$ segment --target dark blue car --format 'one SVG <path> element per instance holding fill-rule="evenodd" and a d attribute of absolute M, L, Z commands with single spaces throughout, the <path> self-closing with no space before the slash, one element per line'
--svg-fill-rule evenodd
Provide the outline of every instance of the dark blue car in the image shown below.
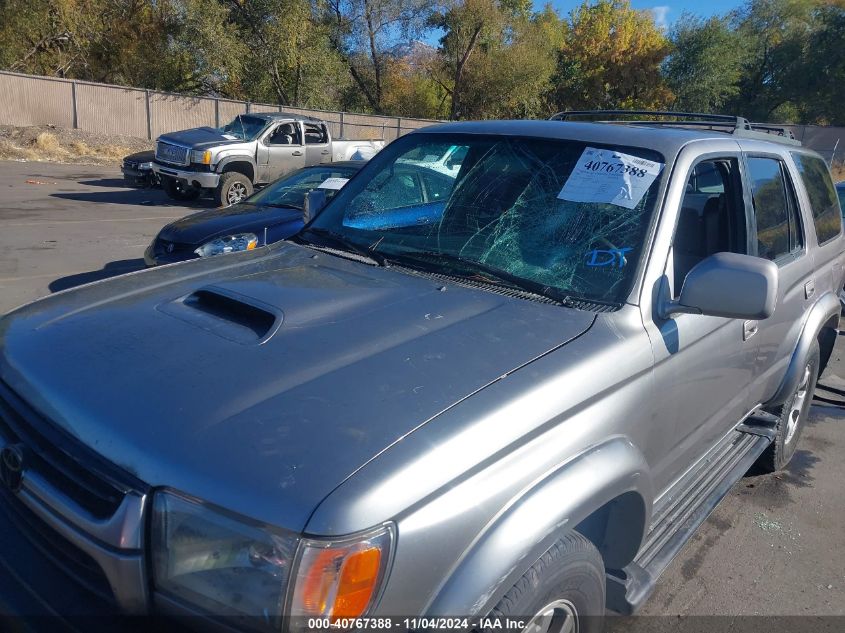
<path fill-rule="evenodd" d="M 236 205 L 191 214 L 164 227 L 145 252 L 145 262 L 150 266 L 252 249 L 291 237 L 303 227 L 303 212 L 305 196 L 314 189 L 324 189 L 330 200 L 340 187 L 364 165 L 364 161 L 348 161 L 307 167 L 275 182 Z M 438 222 L 443 213 L 446 198 L 453 187 L 454 176 L 421 166 L 403 163 L 372 185 L 372 190 L 349 215 L 345 223 L 352 228 L 371 230 L 384 230 Z M 382 212 L 385 208 L 393 209 L 389 215 Z"/>
<path fill-rule="evenodd" d="M 305 195 L 314 189 L 321 188 L 325 190 L 329 199 L 364 165 L 365 161 L 350 161 L 314 165 L 294 172 L 274 182 L 237 205 L 197 212 L 169 224 L 162 229 L 146 250 L 144 258 L 148 266 L 172 263 L 195 258 L 252 249 L 285 239 L 298 232 L 303 227 L 303 211 Z"/>

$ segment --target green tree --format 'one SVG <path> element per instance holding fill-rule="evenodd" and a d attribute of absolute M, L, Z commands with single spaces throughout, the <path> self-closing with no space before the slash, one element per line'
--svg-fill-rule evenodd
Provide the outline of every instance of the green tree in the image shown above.
<path fill-rule="evenodd" d="M 600 0 L 593 5 L 586 1 L 571 13 L 570 22 L 560 51 L 551 99 L 559 109 L 662 108 L 671 103 L 672 95 L 660 72 L 660 66 L 670 49 L 669 41 L 655 24 L 651 12 L 633 10 L 627 0 Z"/>
<path fill-rule="evenodd" d="M 449 118 L 487 118 L 534 110 L 547 83 L 554 63 L 554 50 L 549 39 L 542 37 L 548 34 L 547 23 L 560 21 L 549 7 L 536 17 L 530 14 L 531 3 L 524 0 L 455 0 L 433 15 L 431 25 L 445 32 L 440 42 L 440 62 L 434 74 L 449 99 Z"/>
<path fill-rule="evenodd" d="M 76 78 L 122 84 L 145 85 L 154 81 L 159 61 L 174 26 L 172 4 L 167 0 L 153 2 L 147 0 L 3 0 L 0 4 L 0 67 L 24 73 Z"/>
<path fill-rule="evenodd" d="M 731 28 L 728 19 L 720 17 L 712 17 L 706 20 L 686 13 L 675 24 L 670 35 L 673 51 L 662 66 L 667 85 L 674 94 L 673 109 L 696 112 L 721 112 L 725 104 L 739 95 L 743 66 L 745 62 L 745 49 L 741 35 Z"/>
<path fill-rule="evenodd" d="M 749 0 L 743 7 L 733 13 L 732 20 L 735 29 L 742 39 L 745 54 L 738 94 L 729 104 L 733 111 L 754 120 L 763 121 L 796 121 L 800 116 L 798 105 L 801 99 L 801 86 L 805 80 L 802 76 L 805 46 L 813 31 L 813 9 L 820 4 L 817 0 Z"/>
<path fill-rule="evenodd" d="M 249 87 L 250 98 L 257 100 L 268 100 L 287 105 L 325 105 L 334 97 L 337 87 L 340 58 L 332 48 L 328 29 L 317 19 L 309 0 L 227 0 L 232 22 L 236 25 L 239 37 L 246 47 L 247 54 L 243 69 L 243 79 Z"/>
<path fill-rule="evenodd" d="M 845 125 L 845 9 L 835 6 L 827 6 L 819 9 L 814 15 L 816 22 L 816 28 L 808 40 L 802 65 L 802 70 L 798 75 L 804 79 L 801 83 L 801 104 L 802 118 L 811 122 L 833 125 Z"/>

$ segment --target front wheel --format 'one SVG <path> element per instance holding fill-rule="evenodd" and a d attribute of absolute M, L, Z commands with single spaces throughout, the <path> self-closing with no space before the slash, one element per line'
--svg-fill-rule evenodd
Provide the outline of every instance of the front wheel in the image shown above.
<path fill-rule="evenodd" d="M 757 467 L 764 472 L 770 473 L 783 469 L 790 461 L 796 449 L 802 432 L 807 420 L 818 377 L 820 365 L 820 348 L 816 341 L 809 353 L 798 384 L 795 390 L 782 407 L 776 429 L 776 436 L 772 443 L 760 457 L 757 463 Z"/>
<path fill-rule="evenodd" d="M 554 544 L 522 577 L 508 592 L 490 613 L 490 618 L 522 622 L 522 633 L 598 633 L 602 632 L 605 607 L 606 583 L 604 565 L 600 554 L 590 541 L 577 532 L 570 532 Z"/>
<path fill-rule="evenodd" d="M 253 193 L 253 184 L 245 175 L 238 172 L 227 172 L 221 175 L 215 194 L 215 200 L 218 206 L 229 206 L 240 202 Z"/>

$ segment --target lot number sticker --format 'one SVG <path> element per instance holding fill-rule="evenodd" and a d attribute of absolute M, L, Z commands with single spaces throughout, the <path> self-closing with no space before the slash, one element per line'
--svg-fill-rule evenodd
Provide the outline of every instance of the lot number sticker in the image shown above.
<path fill-rule="evenodd" d="M 318 186 L 319 189 L 323 189 L 338 190 L 342 188 L 346 183 L 350 179 L 344 178 L 336 177 L 332 177 L 327 179 Z"/>
<path fill-rule="evenodd" d="M 577 202 L 609 203 L 629 209 L 635 208 L 663 168 L 663 164 L 638 157 L 610 150 L 586 147 L 564 186 L 558 195 L 558 199 Z"/>

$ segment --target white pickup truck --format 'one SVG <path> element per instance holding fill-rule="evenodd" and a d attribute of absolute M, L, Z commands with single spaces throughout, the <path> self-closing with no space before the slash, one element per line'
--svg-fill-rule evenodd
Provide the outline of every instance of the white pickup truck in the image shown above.
<path fill-rule="evenodd" d="M 320 163 L 351 160 L 368 160 L 385 146 L 385 140 L 354 140 L 332 139 L 329 124 L 318 119 L 286 113 L 256 113 L 240 115 L 222 128 L 202 127 L 161 135 L 157 140 L 153 169 L 160 177 L 164 191 L 174 200 L 188 200 L 198 198 L 204 190 L 213 190 L 216 202 L 220 205 L 235 204 L 252 193 L 255 185 L 265 184 L 299 168 Z"/>

